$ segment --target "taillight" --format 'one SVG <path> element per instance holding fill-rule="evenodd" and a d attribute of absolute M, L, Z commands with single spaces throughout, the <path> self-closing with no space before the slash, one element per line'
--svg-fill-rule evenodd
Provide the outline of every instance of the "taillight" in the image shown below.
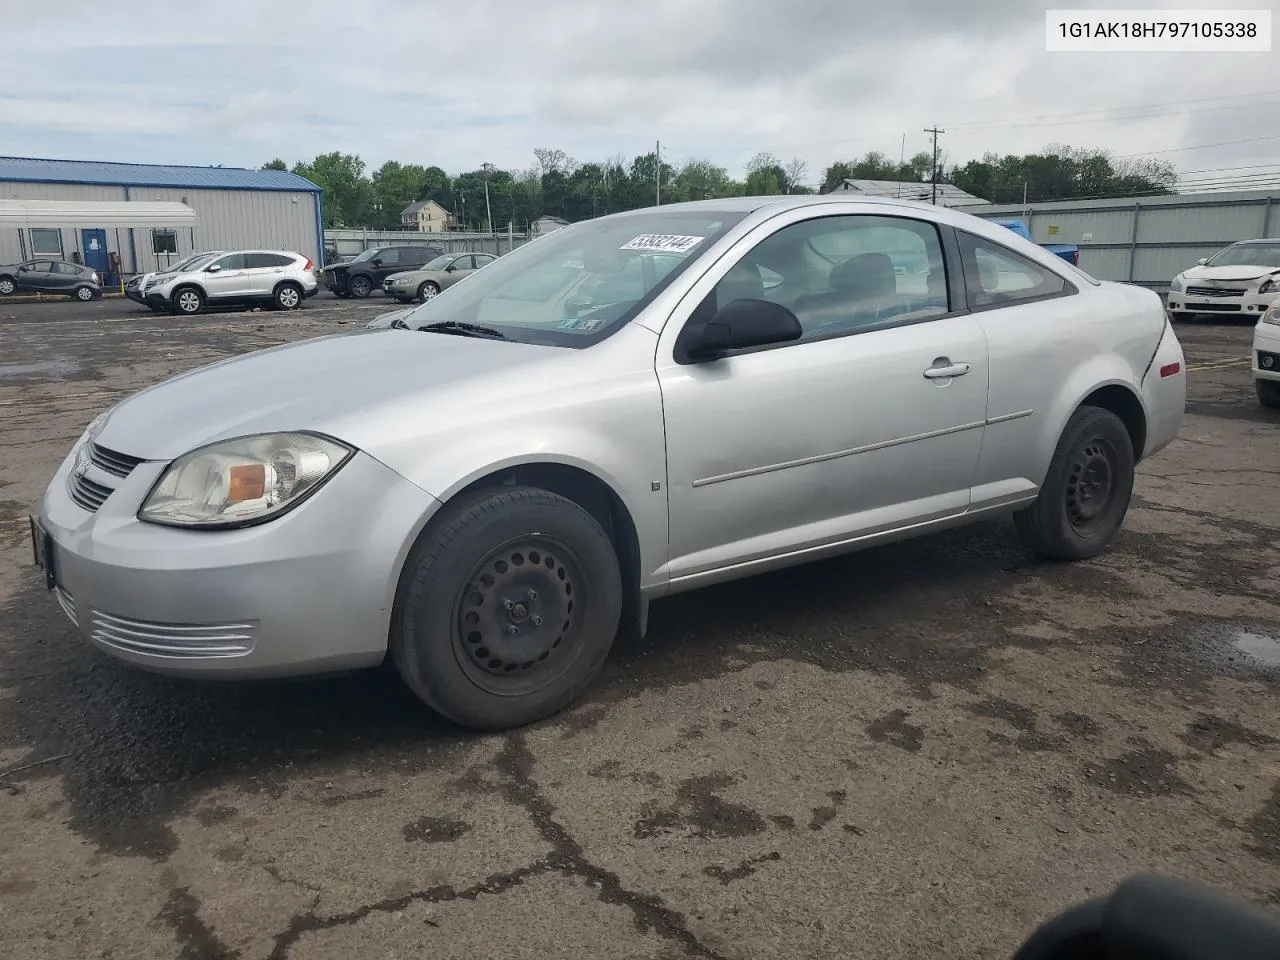
<path fill-rule="evenodd" d="M 308 258 L 305 265 L 304 269 L 310 272 L 313 268 L 313 261 L 309 258 Z"/>

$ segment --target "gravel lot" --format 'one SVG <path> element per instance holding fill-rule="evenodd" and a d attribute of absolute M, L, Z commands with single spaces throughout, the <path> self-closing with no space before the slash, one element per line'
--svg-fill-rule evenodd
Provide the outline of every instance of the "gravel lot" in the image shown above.
<path fill-rule="evenodd" d="M 1202 879 L 1260 901 L 1280 902 L 1280 417 L 1257 407 L 1247 365 L 1250 327 L 1210 323 L 1179 326 L 1190 364 L 1191 401 L 1180 441 L 1141 469 L 1133 511 L 1113 551 L 1081 565 L 1040 564 L 1018 546 L 1008 522 L 992 523 L 655 603 L 648 640 L 619 648 L 590 697 L 565 716 L 507 736 L 464 735 L 421 709 L 388 671 L 322 681 L 213 687 L 165 680 L 119 667 L 77 640 L 31 566 L 26 517 L 71 441 L 112 400 L 178 371 L 253 349 L 351 328 L 394 305 L 379 297 L 356 304 L 319 297 L 300 312 L 158 317 L 127 302 L 0 304 L 0 936 L 6 958 L 703 957 L 1003 958 L 1045 917 L 1140 870 Z"/>

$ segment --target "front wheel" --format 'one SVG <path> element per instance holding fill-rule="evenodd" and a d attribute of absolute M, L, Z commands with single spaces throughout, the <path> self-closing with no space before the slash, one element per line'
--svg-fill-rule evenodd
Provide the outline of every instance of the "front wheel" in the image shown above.
<path fill-rule="evenodd" d="M 1109 546 L 1124 520 L 1132 493 L 1135 465 L 1135 453 L 1126 426 L 1114 413 L 1098 407 L 1083 406 L 1074 413 L 1063 431 L 1036 501 L 1014 517 L 1018 532 L 1028 547 L 1045 558 L 1056 560 L 1080 560 L 1097 556 Z"/>
<path fill-rule="evenodd" d="M 83 302 L 88 302 L 94 299 L 95 294 L 92 288 L 85 286 L 79 286 L 73 293 L 73 297 Z"/>
<path fill-rule="evenodd" d="M 174 311 L 182 315 L 194 315 L 199 313 L 204 305 L 204 297 L 200 290 L 192 287 L 187 287 L 181 289 L 174 294 L 172 302 Z"/>
<path fill-rule="evenodd" d="M 349 280 L 348 286 L 348 290 L 351 296 L 362 299 L 368 297 L 372 291 L 372 283 L 369 278 L 362 276 L 355 276 Z"/>
<path fill-rule="evenodd" d="M 1273 408 L 1280 408 L 1280 381 L 1255 379 L 1255 387 L 1259 403 L 1264 407 Z"/>
<path fill-rule="evenodd" d="M 494 730 L 521 726 L 554 714 L 577 699 L 600 670 L 618 632 L 622 603 L 622 585 L 618 561 L 610 538 L 593 516 L 576 503 L 539 488 L 515 487 L 482 492 L 435 519 L 409 556 L 401 579 L 390 641 L 393 659 L 402 677 L 419 698 L 443 715 L 469 728 Z"/>
<path fill-rule="evenodd" d="M 417 293 L 417 299 L 423 302 L 430 300 L 440 293 L 440 287 L 435 283 L 431 281 L 426 281 L 419 286 Z"/>

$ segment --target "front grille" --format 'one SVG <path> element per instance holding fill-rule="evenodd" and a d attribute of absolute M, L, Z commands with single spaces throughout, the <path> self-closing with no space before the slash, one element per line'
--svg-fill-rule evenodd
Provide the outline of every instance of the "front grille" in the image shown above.
<path fill-rule="evenodd" d="M 1230 297 L 1243 296 L 1246 292 L 1246 288 L 1232 288 L 1197 286 L 1188 286 L 1185 291 L 1186 295 L 1192 296 L 1211 297 Z"/>
<path fill-rule="evenodd" d="M 97 511 L 114 490 L 87 478 L 83 476 L 77 476 L 73 474 L 69 482 L 69 492 L 72 500 L 80 507 L 90 512 Z"/>
<path fill-rule="evenodd" d="M 244 656 L 253 650 L 256 622 L 195 625 L 150 622 L 120 617 L 92 609 L 89 634 L 95 642 L 129 653 L 192 659 L 212 659 Z"/>
<path fill-rule="evenodd" d="M 125 479 L 144 459 L 138 458 L 91 443 L 89 447 L 89 454 L 90 460 L 93 464 L 106 472 Z"/>
<path fill-rule="evenodd" d="M 78 627 L 78 619 L 73 596 L 60 586 L 56 586 L 54 591 L 56 599 L 63 611 L 73 624 Z"/>

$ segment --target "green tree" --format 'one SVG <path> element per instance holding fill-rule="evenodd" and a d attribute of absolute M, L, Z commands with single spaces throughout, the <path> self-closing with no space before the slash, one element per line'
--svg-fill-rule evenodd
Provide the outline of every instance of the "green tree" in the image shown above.
<path fill-rule="evenodd" d="M 382 229 L 399 229 L 401 225 L 401 212 L 416 200 L 427 199 L 421 194 L 426 178 L 426 169 L 416 164 L 403 165 L 395 161 L 387 161 L 373 174 L 371 184 L 375 208 L 372 226 Z"/>
<path fill-rule="evenodd" d="M 321 187 L 324 203 L 324 227 L 370 227 L 373 194 L 371 182 L 364 176 L 365 164 L 358 156 L 333 152 L 317 156 L 311 163 L 303 162 L 296 163 L 292 171 Z"/>
<path fill-rule="evenodd" d="M 270 170 L 287 171 L 288 169 L 286 162 L 282 159 L 276 158 L 263 165 L 260 169 L 265 171 Z"/>

